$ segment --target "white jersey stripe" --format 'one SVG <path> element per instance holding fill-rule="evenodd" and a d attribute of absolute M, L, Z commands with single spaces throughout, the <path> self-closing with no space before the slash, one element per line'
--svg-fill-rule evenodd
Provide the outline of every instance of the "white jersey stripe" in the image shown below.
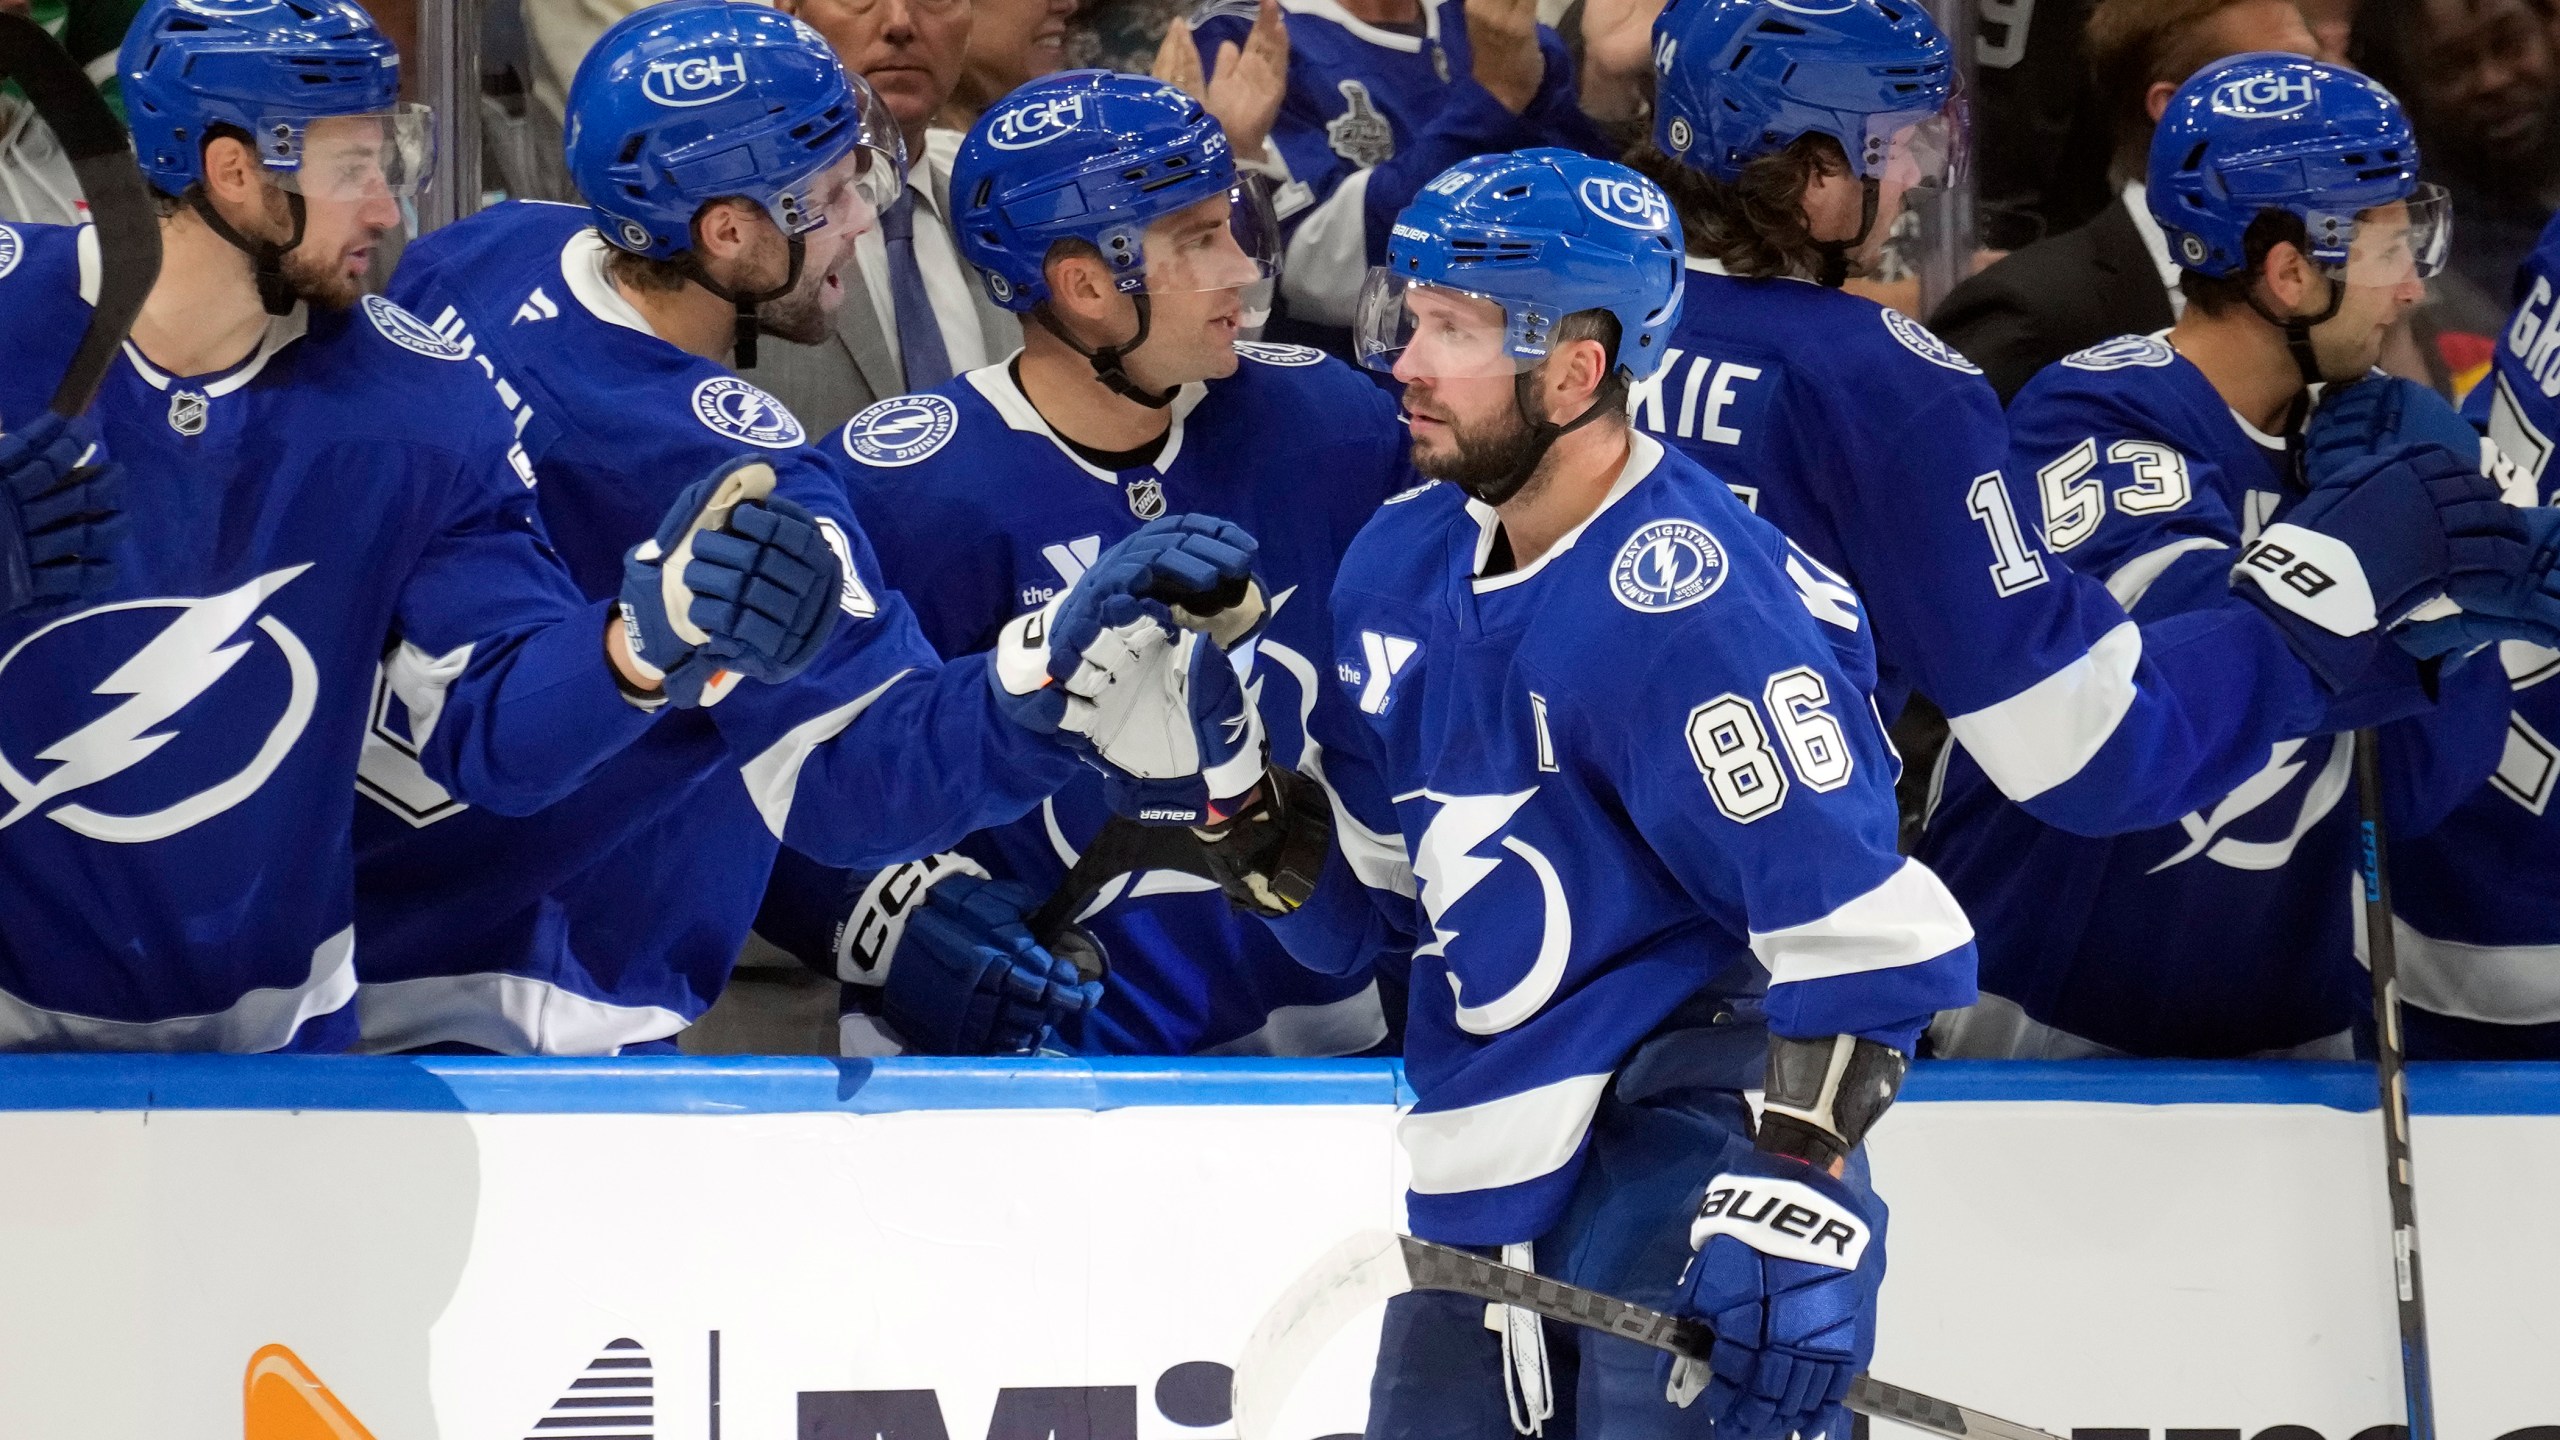
<path fill-rule="evenodd" d="M 312 953 L 310 971 L 298 985 L 251 990 L 221 1012 L 144 1021 L 126 1021 L 45 1009 L 0 991 L 0 1050 L 171 1051 L 241 1053 L 262 1053 L 284 1047 L 305 1022 L 339 1011 L 357 992 L 353 958 L 355 932 L 351 925 L 325 939 Z"/>
<path fill-rule="evenodd" d="M 1751 949 L 1771 975 L 1773 985 L 1835 978 L 1924 963 L 1970 943 L 1974 933 L 1960 906 L 1933 871 L 1908 858 L 1886 881 L 1819 918 L 1790 928 L 1751 932 Z"/>
<path fill-rule="evenodd" d="M 2139 627 L 2129 619 L 2100 638 L 2084 656 L 2013 696 L 1979 710 L 1948 717 L 1949 730 L 2004 794 L 2014 801 L 2025 802 L 2072 779 L 2114 733 L 2136 699 L 2134 676 L 2143 654 Z"/>
<path fill-rule="evenodd" d="M 878 686 L 842 706 L 804 722 L 785 733 L 781 739 L 741 767 L 741 777 L 757 809 L 775 838 L 786 838 L 789 818 L 802 768 L 811 754 L 850 727 L 886 690 L 915 672 L 902 669 Z"/>
<path fill-rule="evenodd" d="M 1612 1075 L 1601 1073 L 1574 1076 L 1511 1095 L 1451 1110 L 1409 1113 L 1399 1124 L 1398 1137 L 1411 1163 L 1410 1188 L 1419 1195 L 1461 1194 L 1516 1185 L 1553 1173 L 1574 1157 Z"/>
<path fill-rule="evenodd" d="M 670 1037 L 686 1027 L 686 1017 L 663 1007 L 620 1005 L 576 993 L 529 976 L 501 973 L 479 973 L 364 984 L 356 994 L 362 1037 L 359 1048 L 370 1053 L 394 1052 L 432 1043 L 462 1042 L 505 1055 L 612 1056 L 623 1046 Z"/>

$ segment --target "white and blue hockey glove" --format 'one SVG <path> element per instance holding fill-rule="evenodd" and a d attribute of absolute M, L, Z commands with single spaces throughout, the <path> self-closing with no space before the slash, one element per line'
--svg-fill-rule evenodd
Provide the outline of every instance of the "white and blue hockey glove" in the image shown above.
<path fill-rule="evenodd" d="M 2529 557 L 2520 513 L 2500 501 L 2498 486 L 2480 473 L 2477 451 L 2467 458 L 2432 444 L 2344 463 L 2244 549 L 2233 571 L 2234 591 L 2255 603 L 2283 629 L 2296 652 L 2332 689 L 2344 689 L 2370 660 L 2358 637 L 2413 617 L 2431 621 L 2460 601 L 2457 592 L 2493 589 L 2525 570 Z M 2421 655 L 2444 637 L 2422 625 L 2394 633 L 2394 638 Z M 2518 621 L 2507 637 L 2548 640 L 2542 628 Z"/>
<path fill-rule="evenodd" d="M 1024 923 L 1040 901 L 1026 886 L 991 880 L 980 866 L 962 856 L 944 854 L 889 868 L 863 881 L 836 936 L 837 976 L 846 983 L 879 988 L 879 1016 L 913 1052 L 940 1055 L 1016 1055 L 1062 1050 L 1059 1034 L 1076 1026 L 1101 998 L 1102 985 L 1080 976 L 1077 955 L 1099 971 L 1098 951 L 1082 931 L 1071 931 L 1054 952 L 1036 942 Z"/>
<path fill-rule="evenodd" d="M 772 494 L 772 467 L 749 456 L 726 462 L 682 491 L 653 536 L 627 555 L 620 607 L 630 651 L 644 671 L 661 680 L 666 701 L 680 708 L 714 704 L 744 677 L 773 683 L 791 678 L 810 662 L 832 630 L 842 583 L 842 564 L 807 509 Z"/>
<path fill-rule="evenodd" d="M 1752 1152 L 1710 1182 L 1691 1230 L 1692 1255 L 1669 1309 L 1705 1322 L 1717 1338 L 1707 1363 L 1665 1356 L 1660 1370 L 1669 1400 L 1685 1408 L 1702 1396 L 1718 1440 L 1784 1440 L 1791 1435 L 1849 1440 L 1851 1419 L 1841 1403 L 1853 1378 L 1868 1366 L 1874 1343 L 1874 1310 L 1885 1265 L 1886 1206 L 1870 1192 L 1789 1157 Z"/>
<path fill-rule="evenodd" d="M 992 673 L 999 703 L 1013 719 L 1038 733 L 1061 735 L 1102 772 L 1111 809 L 1143 823 L 1205 826 L 1221 822 L 1260 780 L 1264 770 L 1262 724 L 1222 647 L 1238 645 L 1256 630 L 1266 609 L 1253 570 L 1256 545 L 1241 528 L 1206 516 L 1167 516 L 1152 522 L 1106 551 L 1067 594 L 1008 624 L 999 636 Z"/>
<path fill-rule="evenodd" d="M 2483 441 L 2479 432 L 2431 388 L 2401 377 L 2373 376 L 2350 384 L 2329 386 L 2305 428 L 2305 474 L 2315 489 L 2331 482 L 2361 461 L 2422 446 L 2436 446 L 2479 464 Z"/>
<path fill-rule="evenodd" d="M 67 422 L 49 411 L 0 437 L 0 616 L 32 606 L 64 605 L 100 594 L 113 583 L 112 550 L 126 530 L 123 512 L 124 469 L 114 462 L 96 463 L 95 426 L 84 417 Z"/>

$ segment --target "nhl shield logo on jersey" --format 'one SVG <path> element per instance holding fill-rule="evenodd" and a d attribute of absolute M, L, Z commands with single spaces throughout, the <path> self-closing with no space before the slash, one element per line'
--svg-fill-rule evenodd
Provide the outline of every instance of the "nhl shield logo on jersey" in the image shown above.
<path fill-rule="evenodd" d="M 209 400 L 203 393 L 181 389 L 171 394 L 166 419 L 173 431 L 182 436 L 195 437 L 206 429 L 209 411 Z"/>
<path fill-rule="evenodd" d="M 426 322 L 380 295 L 367 294 L 361 301 L 364 313 L 380 334 L 400 348 L 428 358 L 445 361 L 460 361 L 469 358 L 471 347 L 456 342 Z"/>
<path fill-rule="evenodd" d="M 899 396 L 877 402 L 852 417 L 841 431 L 841 444 L 851 458 L 873 467 L 898 468 L 921 462 L 939 451 L 955 435 L 958 423 L 957 407 L 946 396 L 925 393 Z"/>
<path fill-rule="evenodd" d="M 5 225 L 0 225 L 0 278 L 4 278 L 13 271 L 23 255 L 24 247 L 22 239 L 15 230 Z"/>
<path fill-rule="evenodd" d="M 1290 367 L 1300 367 L 1316 365 L 1324 359 L 1324 352 L 1311 347 L 1291 344 L 1256 341 L 1237 341 L 1233 347 L 1237 355 L 1265 364 Z"/>
<path fill-rule="evenodd" d="M 1901 345 L 1932 363 L 1948 369 L 1975 375 L 1983 374 L 1979 367 L 1916 320 L 1898 310 L 1883 307 L 1880 312 L 1886 326 Z"/>
<path fill-rule="evenodd" d="M 1611 566 L 1611 591 L 1629 609 L 1647 613 L 1665 613 L 1689 607 L 1711 596 L 1722 585 L 1729 567 L 1720 543 L 1703 527 L 1685 519 L 1655 521 L 1638 529 L 1622 546 Z"/>
<path fill-rule="evenodd" d="M 0 831 L 38 815 L 88 838 L 115 843 L 145 843 L 173 836 L 247 801 L 281 767 L 306 729 L 318 701 L 318 666 L 304 642 L 265 604 L 310 565 L 272 571 L 222 595 L 118 601 L 59 619 L 29 634 L 0 657 L 0 696 L 20 696 L 22 704 L 0 707 Z M 40 703 L 45 695 L 84 697 L 83 706 Z"/>
<path fill-rule="evenodd" d="M 2062 363 L 2071 368 L 2093 372 L 2106 372 L 2129 368 L 2165 368 L 2177 359 L 2176 351 L 2165 341 L 2153 336 L 2128 335 L 2104 342 L 2065 357 Z"/>
<path fill-rule="evenodd" d="M 691 403 L 694 414 L 706 427 L 723 436 L 766 449 L 791 449 L 805 442 L 805 433 L 797 420 L 779 400 L 746 381 L 732 376 L 716 376 L 702 381 L 693 392 Z"/>
<path fill-rule="evenodd" d="M 1133 515 L 1143 521 L 1158 518 L 1166 512 L 1166 502 L 1160 478 L 1148 477 L 1129 483 L 1125 492 L 1128 505 Z"/>
<path fill-rule="evenodd" d="M 1377 110 L 1364 81 L 1345 78 L 1336 84 L 1347 106 L 1344 112 L 1325 124 L 1330 149 L 1358 168 L 1371 168 L 1393 157 L 1395 149 L 1392 131 L 1387 121 Z"/>

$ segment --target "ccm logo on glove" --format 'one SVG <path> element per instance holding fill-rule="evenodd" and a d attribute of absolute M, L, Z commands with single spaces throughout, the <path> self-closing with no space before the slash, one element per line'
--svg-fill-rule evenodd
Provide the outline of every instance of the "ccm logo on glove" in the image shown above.
<path fill-rule="evenodd" d="M 1718 1234 L 1733 1237 L 1761 1254 L 1845 1270 L 1857 1268 L 1871 1239 L 1867 1222 L 1814 1188 L 1801 1182 L 1742 1175 L 1719 1178 L 1711 1184 L 1691 1229 L 1691 1246 L 1697 1250 Z"/>

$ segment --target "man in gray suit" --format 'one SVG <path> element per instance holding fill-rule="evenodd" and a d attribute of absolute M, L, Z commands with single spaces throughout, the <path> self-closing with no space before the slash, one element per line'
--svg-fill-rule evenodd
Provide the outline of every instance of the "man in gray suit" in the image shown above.
<path fill-rule="evenodd" d="M 949 230 L 951 145 L 929 146 L 926 127 L 960 81 L 971 29 L 971 0 L 779 0 L 779 8 L 799 16 L 824 36 L 846 66 L 869 81 L 900 124 L 911 166 L 905 194 L 857 244 L 855 262 L 840 275 L 849 293 L 835 314 L 835 334 L 813 347 L 767 340 L 752 379 L 782 400 L 814 434 L 832 429 L 876 400 L 934 385 L 1009 354 L 1019 343 L 1018 324 L 988 298 L 977 276 L 960 256 Z"/>

